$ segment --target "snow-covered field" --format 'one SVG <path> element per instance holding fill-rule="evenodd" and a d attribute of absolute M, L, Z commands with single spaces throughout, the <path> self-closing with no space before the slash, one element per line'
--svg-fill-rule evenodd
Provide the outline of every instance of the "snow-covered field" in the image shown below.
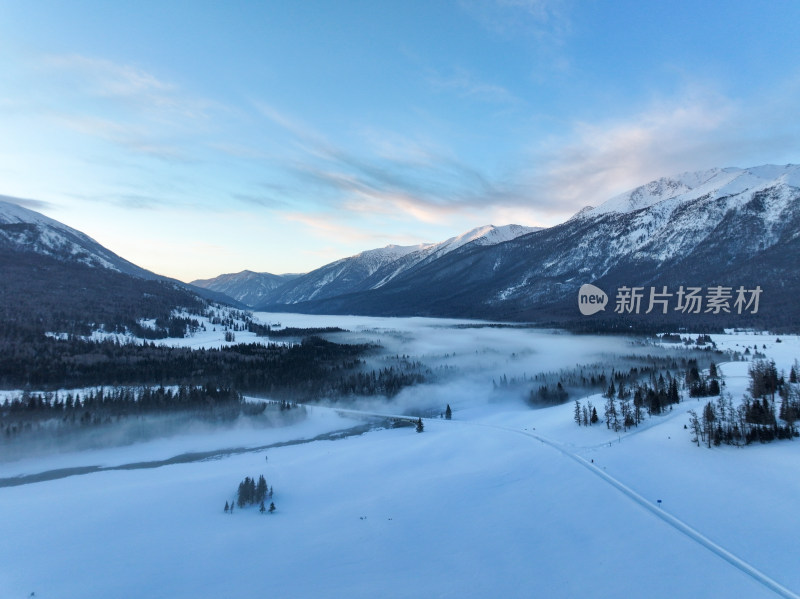
<path fill-rule="evenodd" d="M 492 395 L 491 375 L 533 373 L 638 350 L 621 338 L 589 338 L 524 329 L 456 328 L 449 321 L 276 316 L 284 326 L 340 326 L 367 337 L 379 337 L 390 349 L 460 368 L 461 376 L 403 391 L 392 403 L 359 403 L 358 408 L 393 414 L 425 401 L 452 405 L 454 420 L 427 419 L 422 435 L 410 428 L 386 429 L 353 436 L 216 456 L 202 461 L 88 473 L 9 487 L 11 477 L 90 465 L 115 466 L 167 459 L 189 452 L 263 446 L 304 439 L 360 424 L 356 415 L 341 416 L 331 407 L 311 406 L 308 419 L 283 428 L 230 428 L 127 446 L 0 463 L 0 579 L 0 597 L 235 597 L 649 597 L 777 597 L 800 592 L 797 558 L 800 441 L 783 441 L 761 446 L 700 448 L 690 443 L 686 412 L 703 404 L 694 398 L 620 436 L 601 425 L 578 428 L 572 420 L 572 404 L 532 411 L 519 399 Z M 713 337 L 719 347 L 757 346 L 786 371 L 800 354 L 800 338 L 742 333 Z M 222 509 L 244 477 L 262 475 L 274 488 L 275 514 L 262 514 L 252 507 L 225 514 Z M 747 362 L 722 363 L 727 390 L 737 400 L 746 389 Z"/>

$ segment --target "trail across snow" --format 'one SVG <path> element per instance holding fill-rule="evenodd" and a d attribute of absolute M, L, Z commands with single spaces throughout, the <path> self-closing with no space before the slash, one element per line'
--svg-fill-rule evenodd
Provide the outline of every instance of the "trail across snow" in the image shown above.
<path fill-rule="evenodd" d="M 583 457 L 559 443 L 542 435 L 509 427 L 478 422 L 450 420 L 452 424 L 459 425 L 491 428 L 525 436 L 539 441 L 572 460 L 614 487 L 630 499 L 672 527 L 718 556 L 753 579 L 786 599 L 800 599 L 800 595 L 792 591 L 745 560 L 737 556 L 706 536 L 698 530 L 641 495 L 633 489 Z M 347 409 L 341 409 L 336 411 L 344 415 L 377 418 L 410 420 L 408 416 Z"/>
<path fill-rule="evenodd" d="M 800 599 L 799 595 L 790 590 L 749 563 L 735 555 L 710 539 L 694 528 L 644 497 L 628 486 L 584 458 L 552 440 L 534 433 L 496 425 L 476 423 L 468 423 L 477 426 L 484 426 L 519 434 L 533 438 L 551 447 L 565 456 L 571 459 L 610 484 L 634 501 L 665 522 L 687 536 L 705 547 L 752 578 L 786 599 Z"/>

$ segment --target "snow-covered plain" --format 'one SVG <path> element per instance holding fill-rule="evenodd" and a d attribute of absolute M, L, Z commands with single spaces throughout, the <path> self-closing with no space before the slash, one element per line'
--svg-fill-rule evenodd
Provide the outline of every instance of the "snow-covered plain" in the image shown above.
<path fill-rule="evenodd" d="M 800 591 L 796 547 L 800 532 L 797 440 L 743 448 L 698 448 L 690 442 L 686 412 L 703 404 L 693 399 L 619 437 L 601 425 L 578 428 L 572 420 L 572 403 L 533 411 L 518 397 L 493 393 L 492 378 L 556 369 L 632 353 L 655 351 L 622 338 L 584 337 L 526 329 L 464 328 L 451 321 L 264 315 L 286 326 L 338 326 L 352 330 L 351 338 L 381 339 L 387 349 L 455 370 L 442 383 L 409 388 L 390 402 L 358 402 L 358 409 L 393 414 L 432 404 L 453 406 L 453 420 L 426 419 L 424 434 L 408 428 L 378 430 L 355 436 L 217 456 L 213 459 L 148 468 L 112 470 L 0 488 L 0 597 L 182 597 L 653 597 L 777 597 L 771 582 L 787 588 L 784 597 Z M 356 415 L 340 416 L 334 407 L 313 406 L 307 419 L 283 428 L 230 428 L 121 447 L 0 463 L 1 479 L 70 467 L 93 465 L 114 466 L 169 458 L 185 452 L 263 446 L 358 425 Z M 800 338 L 742 333 L 712 337 L 720 347 L 757 347 L 786 371 L 800 354 Z M 243 477 L 261 475 L 274 487 L 277 512 L 261 515 L 254 507 L 222 513 Z M 722 363 L 726 390 L 737 400 L 746 389 L 747 362 Z M 713 552 L 694 532 L 722 549 Z M 744 562 L 736 568 L 725 550 Z M 670 514 L 688 529 L 668 522 Z M 619 490 L 627 486 L 640 500 Z"/>

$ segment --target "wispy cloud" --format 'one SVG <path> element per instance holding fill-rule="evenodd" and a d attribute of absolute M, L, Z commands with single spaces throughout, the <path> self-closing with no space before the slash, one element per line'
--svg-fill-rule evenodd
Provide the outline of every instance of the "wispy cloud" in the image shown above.
<path fill-rule="evenodd" d="M 712 93 L 692 92 L 670 102 L 661 102 L 627 118 L 598 123 L 577 122 L 569 135 L 551 140 L 537 148 L 530 159 L 536 166 L 528 170 L 527 183 L 533 193 L 546 196 L 553 207 L 566 211 L 576 210 L 588 204 L 596 204 L 616 194 L 661 176 L 725 164 L 737 154 L 731 138 L 738 117 L 742 116 L 740 107 L 726 98 Z"/>
<path fill-rule="evenodd" d="M 449 91 L 463 98 L 470 99 L 482 102 L 510 106 L 523 104 L 522 100 L 506 88 L 500 85 L 480 80 L 473 74 L 463 68 L 459 68 L 447 75 L 434 71 L 429 74 L 428 81 L 436 91 Z"/>
<path fill-rule="evenodd" d="M 494 202 L 523 202 L 519 188 L 511 182 L 492 180 L 477 169 L 439 151 L 397 134 L 386 136 L 376 146 L 376 152 L 351 152 L 332 142 L 309 126 L 273 108 L 260 105 L 261 112 L 291 135 L 298 153 L 284 165 L 301 188 L 317 190 L 316 197 L 338 208 L 352 212 L 381 214 L 405 219 L 409 216 L 422 222 L 435 223 L 466 207 L 475 207 Z M 372 130 L 370 137 L 374 140 L 381 136 Z"/>
<path fill-rule="evenodd" d="M 461 0 L 460 4 L 464 10 L 489 30 L 497 34 L 508 37 L 522 37 L 559 44 L 571 28 L 568 8 L 569 0 Z"/>
<path fill-rule="evenodd" d="M 341 245 L 354 240 L 375 243 L 385 244 L 387 236 L 376 231 L 370 231 L 369 229 L 350 225 L 344 221 L 341 216 L 337 216 L 329 213 L 295 212 L 284 212 L 281 217 L 287 220 L 300 223 L 313 231 L 316 236 L 334 241 Z"/>
<path fill-rule="evenodd" d="M 5 195 L 0 195 L 0 201 L 12 203 L 35 211 L 50 210 L 54 208 L 54 205 L 49 202 L 35 199 L 22 198 Z"/>
<path fill-rule="evenodd" d="M 161 113 L 175 113 L 191 119 L 206 117 L 206 111 L 210 105 L 208 101 L 188 97 L 173 83 L 162 80 L 153 74 L 136 66 L 125 64 L 120 64 L 104 59 L 73 54 L 69 55 L 49 55 L 42 58 L 41 66 L 67 80 L 80 91 L 92 96 L 127 102 L 138 109 Z"/>
<path fill-rule="evenodd" d="M 39 56 L 31 73 L 37 75 L 28 81 L 28 103 L 25 107 L 19 103 L 16 109 L 40 116 L 59 127 L 116 145 L 133 154 L 170 162 L 187 162 L 196 154 L 198 135 L 207 128 L 212 112 L 219 109 L 218 104 L 185 92 L 177 84 L 167 81 L 140 67 L 77 54 Z"/>
<path fill-rule="evenodd" d="M 161 134 L 152 129 L 148 124 L 137 122 L 132 123 L 114 119 L 83 115 L 65 114 L 52 114 L 50 119 L 64 127 L 91 137 L 98 138 L 118 145 L 134 153 L 159 159 L 170 162 L 189 162 L 190 159 L 185 150 L 180 144 L 170 143 L 161 139 Z"/>

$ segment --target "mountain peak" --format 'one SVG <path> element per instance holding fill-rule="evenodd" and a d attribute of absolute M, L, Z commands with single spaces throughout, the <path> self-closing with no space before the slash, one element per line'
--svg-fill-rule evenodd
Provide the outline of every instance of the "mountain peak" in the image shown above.
<path fill-rule="evenodd" d="M 800 187 L 800 165 L 786 164 L 788 165 L 765 165 L 747 168 L 729 167 L 682 173 L 674 176 L 663 177 L 613 197 L 595 208 L 584 208 L 573 217 L 591 217 L 613 213 L 625 214 L 648 208 L 666 200 L 675 200 L 679 203 L 690 201 L 709 195 L 731 195 L 740 194 L 746 191 L 756 191 L 782 185 L 793 187 Z"/>

